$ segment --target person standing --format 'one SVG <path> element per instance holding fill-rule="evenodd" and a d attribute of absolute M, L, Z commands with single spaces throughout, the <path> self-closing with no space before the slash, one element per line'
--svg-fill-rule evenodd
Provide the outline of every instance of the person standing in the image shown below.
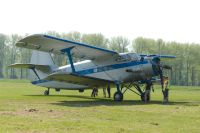
<path fill-rule="evenodd" d="M 106 87 L 103 87 L 103 94 L 106 99 Z"/>
<path fill-rule="evenodd" d="M 162 89 L 163 95 L 163 102 L 164 104 L 168 103 L 169 98 L 168 100 L 169 95 L 169 91 L 168 84 L 169 86 L 169 81 L 168 77 L 163 77 L 164 81 L 163 80 L 164 84 L 164 89 Z"/>
<path fill-rule="evenodd" d="M 95 97 L 95 88 L 92 89 L 91 97 Z"/>
<path fill-rule="evenodd" d="M 153 86 L 152 82 L 150 80 L 146 82 L 146 85 L 144 95 L 144 102 L 149 102 L 150 100 L 150 95 L 151 89 Z"/>
<path fill-rule="evenodd" d="M 95 97 L 98 96 L 98 91 L 97 87 L 94 87 L 91 94 L 91 97 Z"/>
<path fill-rule="evenodd" d="M 109 84 L 107 88 L 108 98 L 112 97 L 111 96 L 111 91 L 110 93 L 111 89 Z"/>
<path fill-rule="evenodd" d="M 98 96 L 98 89 L 99 88 L 95 87 L 95 96 Z"/>

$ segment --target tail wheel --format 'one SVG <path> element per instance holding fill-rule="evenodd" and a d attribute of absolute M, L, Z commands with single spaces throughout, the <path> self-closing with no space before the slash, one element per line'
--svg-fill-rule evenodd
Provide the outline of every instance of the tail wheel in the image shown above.
<path fill-rule="evenodd" d="M 123 99 L 123 94 L 120 92 L 118 91 L 114 93 L 114 101 L 122 101 Z"/>

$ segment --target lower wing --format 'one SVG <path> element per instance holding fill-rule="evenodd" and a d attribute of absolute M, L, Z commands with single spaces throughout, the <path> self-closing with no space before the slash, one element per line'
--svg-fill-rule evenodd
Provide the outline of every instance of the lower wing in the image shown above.
<path fill-rule="evenodd" d="M 71 83 L 76 84 L 83 85 L 91 87 L 95 87 L 106 86 L 115 82 L 112 81 L 101 79 L 96 78 L 92 77 L 84 76 L 72 73 L 55 73 L 53 74 L 52 74 L 46 77 L 45 79 L 48 80 L 57 81 Z"/>

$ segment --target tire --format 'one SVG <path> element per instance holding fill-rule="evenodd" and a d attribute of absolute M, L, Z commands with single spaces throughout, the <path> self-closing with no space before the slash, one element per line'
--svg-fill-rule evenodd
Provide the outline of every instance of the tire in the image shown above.
<path fill-rule="evenodd" d="M 120 92 L 115 92 L 114 95 L 114 101 L 123 101 L 123 94 Z"/>

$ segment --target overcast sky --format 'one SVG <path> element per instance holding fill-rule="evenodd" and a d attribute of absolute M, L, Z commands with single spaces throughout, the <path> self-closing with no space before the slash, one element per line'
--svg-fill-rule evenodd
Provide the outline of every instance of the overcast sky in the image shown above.
<path fill-rule="evenodd" d="M 133 39 L 140 36 L 157 39 L 157 38 L 161 38 L 167 41 L 190 42 L 200 43 L 200 1 L 196 0 L 0 0 L 0 33 L 10 34 L 15 33 L 22 35 L 29 34 L 34 34 L 44 32 L 51 30 L 62 33 L 63 32 L 78 31 L 82 33 L 101 33 L 108 37 L 116 36 L 120 35 Z"/>

